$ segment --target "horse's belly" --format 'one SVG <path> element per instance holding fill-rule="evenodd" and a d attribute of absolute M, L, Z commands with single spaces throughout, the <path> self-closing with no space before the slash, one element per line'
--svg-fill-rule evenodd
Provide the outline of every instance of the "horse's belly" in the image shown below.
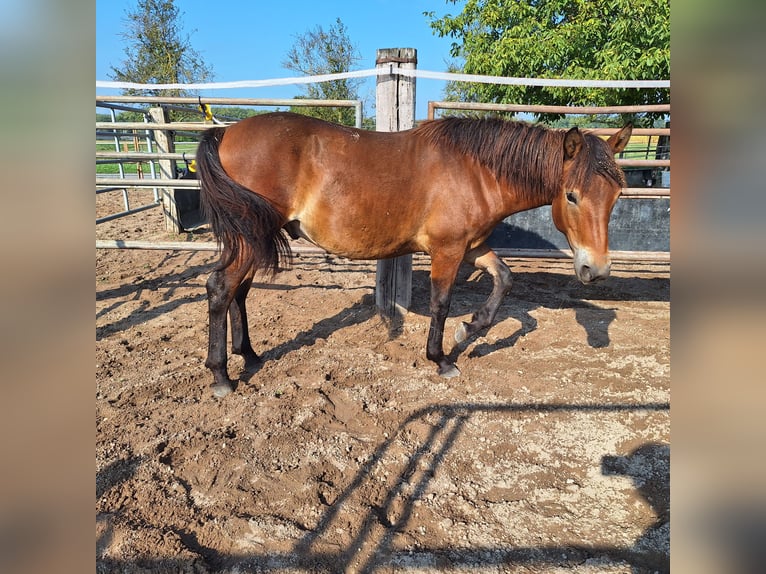
<path fill-rule="evenodd" d="M 382 259 L 400 255 L 418 250 L 409 237 L 405 238 L 398 237 L 394 234 L 377 229 L 373 229 L 363 224 L 356 226 L 345 226 L 339 230 L 330 225 L 314 226 L 310 222 L 294 219 L 287 223 L 284 228 L 293 239 L 302 238 L 320 247 L 330 253 L 350 259 Z"/>

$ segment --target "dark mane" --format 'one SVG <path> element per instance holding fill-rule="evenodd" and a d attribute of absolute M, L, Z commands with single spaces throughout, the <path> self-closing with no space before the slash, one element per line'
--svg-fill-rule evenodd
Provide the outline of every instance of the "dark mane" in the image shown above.
<path fill-rule="evenodd" d="M 498 118 L 486 118 L 480 119 L 452 117 L 425 122 L 413 130 L 416 134 L 436 146 L 448 146 L 459 152 L 473 157 L 492 172 L 499 181 L 516 188 L 519 193 L 529 199 L 540 199 L 549 204 L 562 187 L 562 176 L 564 131 L 521 122 L 503 120 Z M 572 182 L 585 187 L 593 175 L 598 174 L 608 177 L 624 187 L 624 177 L 613 158 L 605 142 L 596 136 L 586 133 L 584 150 L 572 173 Z"/>
<path fill-rule="evenodd" d="M 574 168 L 570 174 L 570 180 L 564 185 L 572 185 L 576 184 L 588 186 L 591 178 L 595 175 L 600 175 L 609 179 L 622 188 L 626 186 L 625 176 L 622 170 L 615 161 L 612 151 L 604 140 L 592 134 L 585 132 L 584 136 L 586 153 L 581 154 L 581 161 L 576 162 Z"/>

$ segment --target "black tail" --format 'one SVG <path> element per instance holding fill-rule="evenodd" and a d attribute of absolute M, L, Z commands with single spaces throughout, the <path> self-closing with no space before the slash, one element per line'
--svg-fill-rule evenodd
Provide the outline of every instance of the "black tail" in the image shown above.
<path fill-rule="evenodd" d="M 217 269 L 223 269 L 239 258 L 249 258 L 255 269 L 275 273 L 279 270 L 281 260 L 290 262 L 292 255 L 288 239 L 282 231 L 283 217 L 267 200 L 231 179 L 222 168 L 219 155 L 219 146 L 226 128 L 211 128 L 203 134 L 196 155 L 197 174 L 201 184 L 201 208 L 211 225 L 214 235 L 224 249 Z"/>

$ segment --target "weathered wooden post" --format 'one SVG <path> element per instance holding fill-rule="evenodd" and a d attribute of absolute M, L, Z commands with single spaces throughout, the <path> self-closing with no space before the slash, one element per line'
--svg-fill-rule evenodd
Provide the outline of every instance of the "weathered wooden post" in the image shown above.
<path fill-rule="evenodd" d="M 412 129 L 415 122 L 415 90 L 416 82 L 414 77 L 406 77 L 398 74 L 399 69 L 415 69 L 417 65 L 417 50 L 412 48 L 377 49 L 376 67 L 389 72 L 377 76 L 376 93 L 376 130 L 390 132 Z M 376 304 L 384 315 L 392 317 L 407 311 L 411 303 L 412 273 L 412 255 L 407 255 L 399 257 L 377 261 L 376 290 Z M 397 169 L 396 165 L 390 165 L 390 169 Z"/>
<path fill-rule="evenodd" d="M 166 229 L 169 233 L 180 234 L 183 230 L 173 188 L 160 189 L 163 213 L 165 217 Z M 153 130 L 158 152 L 171 153 L 175 152 L 174 140 L 170 131 L 162 130 Z M 160 159 L 158 162 L 162 179 L 176 179 L 176 160 Z M 161 107 L 150 108 L 149 113 L 154 123 L 168 123 L 169 118 L 165 109 Z"/>

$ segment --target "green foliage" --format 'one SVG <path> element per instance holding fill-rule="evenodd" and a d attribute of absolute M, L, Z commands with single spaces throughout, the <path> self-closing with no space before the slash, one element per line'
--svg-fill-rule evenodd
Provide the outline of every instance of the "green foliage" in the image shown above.
<path fill-rule="evenodd" d="M 188 35 L 182 37 L 179 19 L 179 10 L 175 5 L 174 0 L 138 0 L 135 10 L 127 12 L 127 30 L 121 35 L 128 43 L 125 53 L 126 57 L 120 68 L 112 67 L 112 80 L 141 83 L 193 83 L 206 81 L 212 77 L 212 71 L 204 62 L 200 55 L 192 48 Z M 128 89 L 123 92 L 130 95 L 189 96 L 194 94 L 187 90 L 140 90 Z"/>
<path fill-rule="evenodd" d="M 224 121 L 237 121 L 256 115 L 262 114 L 268 112 L 248 107 L 222 106 L 212 106 L 212 112 L 217 119 Z"/>
<path fill-rule="evenodd" d="M 308 75 L 316 75 L 348 72 L 362 60 L 356 47 L 351 42 L 346 27 L 338 17 L 335 23 L 326 32 L 320 25 L 299 35 L 282 63 L 283 67 L 298 73 Z M 303 99 L 358 99 L 358 89 L 362 80 L 354 79 L 346 79 L 305 85 Z M 291 111 L 347 125 L 355 125 L 355 112 L 353 108 L 337 108 L 294 106 Z"/>
<path fill-rule="evenodd" d="M 515 77 L 620 80 L 666 80 L 670 78 L 670 0 L 467 0 L 460 14 L 437 17 L 434 12 L 426 12 L 432 28 L 439 36 L 454 38 L 450 54 L 464 63 L 460 69 L 463 73 Z M 452 83 L 446 90 L 445 98 L 462 101 L 563 105 L 625 105 L 669 103 L 669 90 L 662 89 L 587 89 Z M 457 0 L 446 0 L 456 5 Z"/>

